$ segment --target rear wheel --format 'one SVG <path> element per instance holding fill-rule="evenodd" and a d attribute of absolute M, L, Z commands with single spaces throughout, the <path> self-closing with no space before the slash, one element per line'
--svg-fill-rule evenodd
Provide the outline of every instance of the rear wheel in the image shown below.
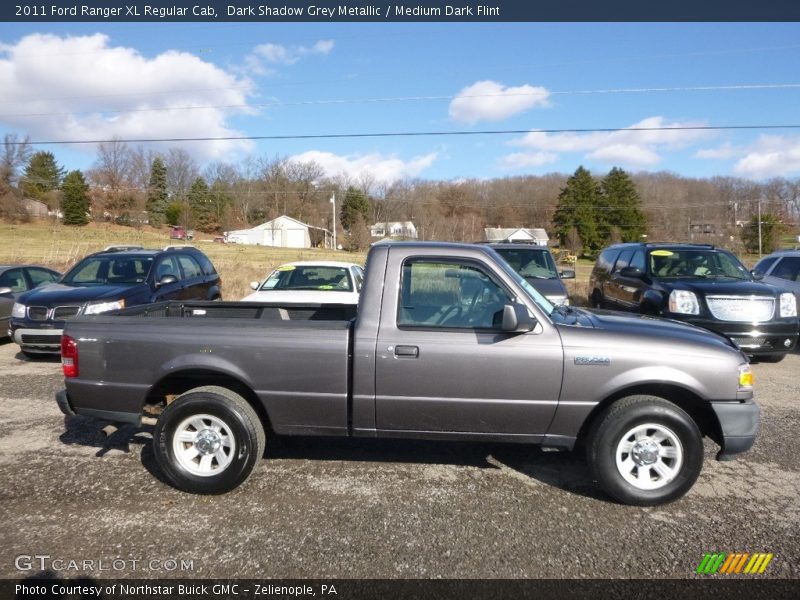
<path fill-rule="evenodd" d="M 157 462 L 172 485 L 184 491 L 203 494 L 220 494 L 234 489 L 246 480 L 265 451 L 265 436 L 263 427 L 255 411 L 242 396 L 228 389 L 216 386 L 205 386 L 188 391 L 166 407 L 159 418 L 154 434 L 154 449 Z"/>
<path fill-rule="evenodd" d="M 693 485 L 701 471 L 703 458 L 702 435 L 693 419 L 683 410 L 669 401 L 654 396 L 638 395 L 621 399 L 610 406 L 595 422 L 590 432 L 587 447 L 588 460 L 594 476 L 603 490 L 618 501 L 628 504 L 646 506 L 667 503 L 684 495 Z"/>
<path fill-rule="evenodd" d="M 775 355 L 755 356 L 753 361 L 768 363 L 778 363 L 782 361 L 786 356 L 786 354 L 781 354 L 779 355 Z"/>

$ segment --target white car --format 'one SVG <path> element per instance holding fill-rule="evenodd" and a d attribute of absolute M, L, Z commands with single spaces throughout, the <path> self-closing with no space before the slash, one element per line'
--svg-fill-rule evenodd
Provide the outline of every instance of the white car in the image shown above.
<path fill-rule="evenodd" d="M 274 270 L 263 282 L 253 281 L 250 285 L 255 292 L 244 297 L 241 301 L 305 304 L 357 304 L 364 277 L 364 272 L 361 266 L 351 263 L 331 261 L 318 261 L 316 262 L 294 262 L 283 265 Z"/>

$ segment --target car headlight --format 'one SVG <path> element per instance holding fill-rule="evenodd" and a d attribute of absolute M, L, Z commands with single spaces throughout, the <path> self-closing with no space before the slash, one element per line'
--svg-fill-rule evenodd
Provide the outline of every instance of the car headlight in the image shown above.
<path fill-rule="evenodd" d="M 669 311 L 678 314 L 682 314 L 699 315 L 699 304 L 695 293 L 687 290 L 673 290 L 669 297 Z"/>
<path fill-rule="evenodd" d="M 754 380 L 752 372 L 749 364 L 743 364 L 738 367 L 738 389 L 743 390 L 752 389 Z"/>
<path fill-rule="evenodd" d="M 13 305 L 12 310 L 11 316 L 17 318 L 25 318 L 26 306 L 23 304 L 15 302 Z"/>
<path fill-rule="evenodd" d="M 121 300 L 96 303 L 87 305 L 87 306 L 84 312 L 85 315 L 97 314 L 120 309 L 125 307 L 125 299 L 119 299 Z"/>
<path fill-rule="evenodd" d="M 780 296 L 780 312 L 779 310 L 780 317 L 793 317 L 797 316 L 797 306 L 796 299 L 793 293 L 782 293 Z"/>

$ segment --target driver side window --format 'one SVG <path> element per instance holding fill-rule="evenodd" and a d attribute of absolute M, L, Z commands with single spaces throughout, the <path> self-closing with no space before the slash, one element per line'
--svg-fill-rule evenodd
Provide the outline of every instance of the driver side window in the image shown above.
<path fill-rule="evenodd" d="M 418 259 L 410 259 L 404 262 L 397 322 L 399 327 L 421 327 L 469 329 L 498 329 L 502 320 L 503 307 L 512 301 L 509 293 L 478 266 L 455 261 L 434 261 Z"/>

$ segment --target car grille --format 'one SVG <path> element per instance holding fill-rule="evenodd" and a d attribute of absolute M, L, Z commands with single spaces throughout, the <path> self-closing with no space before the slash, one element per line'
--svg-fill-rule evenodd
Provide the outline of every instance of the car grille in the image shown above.
<path fill-rule="evenodd" d="M 710 296 L 705 299 L 711 313 L 718 320 L 734 322 L 760 322 L 769 321 L 774 313 L 775 298 L 752 296 L 748 297 L 738 296 Z"/>
<path fill-rule="evenodd" d="M 77 315 L 80 310 L 81 306 L 60 306 L 53 309 L 53 320 L 62 320 L 69 317 Z"/>
<path fill-rule="evenodd" d="M 22 334 L 21 336 L 23 344 L 36 345 L 60 345 L 61 335 L 42 335 Z"/>
<path fill-rule="evenodd" d="M 46 321 L 48 317 L 49 309 L 48 307 L 34 306 L 30 306 L 28 309 L 28 318 L 35 321 Z"/>

